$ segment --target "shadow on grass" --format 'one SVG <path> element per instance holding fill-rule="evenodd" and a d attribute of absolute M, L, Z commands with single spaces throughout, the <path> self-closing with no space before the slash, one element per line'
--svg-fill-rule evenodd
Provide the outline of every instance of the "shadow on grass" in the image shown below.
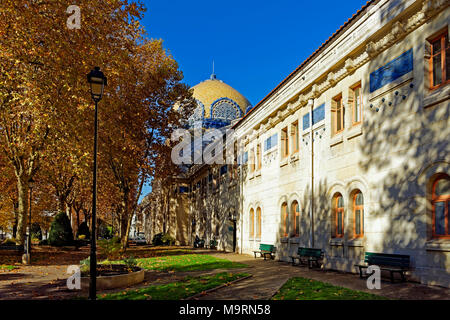
<path fill-rule="evenodd" d="M 388 298 L 360 291 L 357 291 L 341 287 L 322 282 L 299 277 L 289 279 L 274 296 L 271 300 L 387 300 Z"/>
<path fill-rule="evenodd" d="M 220 273 L 215 275 L 195 278 L 191 277 L 187 277 L 182 281 L 161 285 L 155 285 L 140 289 L 129 290 L 125 290 L 117 293 L 98 295 L 98 300 L 179 300 L 184 299 L 233 281 L 248 276 L 248 274 L 242 273 L 237 274 L 227 273 Z"/>

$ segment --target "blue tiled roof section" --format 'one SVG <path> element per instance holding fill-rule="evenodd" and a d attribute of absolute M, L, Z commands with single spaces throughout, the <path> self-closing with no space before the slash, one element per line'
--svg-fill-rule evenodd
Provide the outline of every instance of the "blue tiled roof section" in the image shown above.
<path fill-rule="evenodd" d="M 373 92 L 379 89 L 413 70 L 413 49 L 410 49 L 398 57 L 370 74 L 370 92 Z"/>
<path fill-rule="evenodd" d="M 249 105 L 246 110 L 245 113 L 246 114 L 254 107 L 251 105 Z"/>
<path fill-rule="evenodd" d="M 303 130 L 305 130 L 309 128 L 310 124 L 310 120 L 309 113 L 303 116 Z"/>
<path fill-rule="evenodd" d="M 313 125 L 314 125 L 319 122 L 325 119 L 325 104 L 322 104 L 322 105 L 313 110 L 313 114 L 312 119 L 313 117 Z M 309 118 L 308 119 L 309 121 Z"/>
<path fill-rule="evenodd" d="M 265 140 L 264 149 L 264 151 L 267 151 L 271 149 L 277 145 L 278 141 L 278 135 L 277 133 Z"/>

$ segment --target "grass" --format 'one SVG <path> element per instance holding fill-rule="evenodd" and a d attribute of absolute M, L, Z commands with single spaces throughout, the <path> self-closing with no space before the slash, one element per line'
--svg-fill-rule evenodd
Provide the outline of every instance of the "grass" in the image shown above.
<path fill-rule="evenodd" d="M 360 291 L 357 291 L 313 280 L 297 277 L 296 278 L 292 278 L 286 282 L 278 292 L 272 299 L 275 300 L 384 300 L 388 298 Z"/>
<path fill-rule="evenodd" d="M 205 270 L 220 269 L 243 268 L 248 267 L 248 265 L 214 257 L 212 256 L 200 254 L 190 254 L 186 255 L 181 255 L 145 258 L 136 259 L 137 261 L 137 265 L 142 268 L 147 270 L 168 271 L 192 271 Z"/>
<path fill-rule="evenodd" d="M 10 271 L 15 269 L 18 267 L 11 265 L 0 265 L 0 270 L 5 270 Z"/>
<path fill-rule="evenodd" d="M 231 273 L 219 273 L 219 274 L 195 278 L 191 277 L 187 277 L 182 281 L 161 285 L 155 285 L 144 288 L 131 290 L 125 290 L 117 293 L 98 295 L 98 300 L 177 300 L 184 299 L 230 282 L 248 276 L 248 274 L 244 273 L 233 274 Z"/>

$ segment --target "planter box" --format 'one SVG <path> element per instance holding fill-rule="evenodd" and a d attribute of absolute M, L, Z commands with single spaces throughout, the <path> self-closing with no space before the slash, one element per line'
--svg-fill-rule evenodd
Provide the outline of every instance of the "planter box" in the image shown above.
<path fill-rule="evenodd" d="M 138 284 L 144 281 L 145 270 L 141 269 L 141 270 L 134 272 L 126 274 L 110 276 L 98 276 L 96 283 L 97 290 L 104 290 L 129 287 L 133 285 Z M 81 277 L 81 290 L 88 290 L 89 286 L 89 282 L 90 278 L 88 277 Z"/>

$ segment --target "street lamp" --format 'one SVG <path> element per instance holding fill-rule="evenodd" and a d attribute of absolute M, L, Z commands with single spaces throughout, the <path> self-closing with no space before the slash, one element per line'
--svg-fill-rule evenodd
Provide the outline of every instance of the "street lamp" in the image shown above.
<path fill-rule="evenodd" d="M 34 185 L 34 181 L 31 177 L 28 182 L 29 190 L 30 190 L 29 195 L 29 217 L 28 228 L 26 244 L 26 252 L 24 261 L 27 265 L 31 263 L 31 222 L 32 202 L 32 190 Z"/>
<path fill-rule="evenodd" d="M 90 85 L 90 90 L 91 96 L 95 103 L 94 132 L 94 157 L 93 180 L 92 216 L 91 227 L 91 241 L 90 264 L 90 275 L 89 298 L 91 300 L 96 300 L 96 269 L 97 265 L 96 256 L 96 208 L 97 186 L 97 148 L 98 126 L 98 102 L 102 99 L 104 88 L 107 84 L 107 79 L 101 71 L 99 67 L 95 67 L 87 76 L 88 82 Z"/>

